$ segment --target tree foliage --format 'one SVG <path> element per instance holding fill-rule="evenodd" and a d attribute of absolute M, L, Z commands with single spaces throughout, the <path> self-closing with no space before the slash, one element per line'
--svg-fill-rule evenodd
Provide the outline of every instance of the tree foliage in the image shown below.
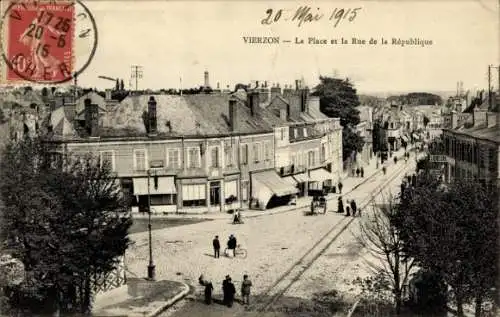
<path fill-rule="evenodd" d="M 131 219 L 126 213 L 128 203 L 122 196 L 108 164 L 99 165 L 94 157 L 89 156 L 56 160 L 47 145 L 40 140 L 25 139 L 20 142 L 7 144 L 0 163 L 0 193 L 4 206 L 1 218 L 1 238 L 4 245 L 14 257 L 22 261 L 26 269 L 26 280 L 18 286 L 10 290 L 11 301 L 19 309 L 27 309 L 48 312 L 58 309 L 69 309 L 66 305 L 80 303 L 79 310 L 86 313 L 90 308 L 90 281 L 93 273 L 107 273 L 113 270 L 119 257 L 123 255 L 128 245 L 128 230 L 131 224 Z M 76 299 L 75 287 L 82 290 L 83 297 Z"/>
<path fill-rule="evenodd" d="M 447 185 L 440 184 L 435 180 L 420 178 L 420 183 L 413 187 L 406 188 L 402 194 L 400 211 L 394 223 L 403 234 L 406 252 L 417 260 L 421 267 L 439 273 L 452 288 L 459 315 L 463 315 L 463 304 L 474 298 L 476 302 L 476 316 L 481 316 L 481 308 L 483 301 L 492 297 L 491 289 L 496 285 L 493 276 L 498 276 L 497 267 L 498 251 L 496 240 L 498 236 L 497 213 L 497 207 L 493 191 L 482 185 L 472 180 L 459 180 Z"/>
<path fill-rule="evenodd" d="M 361 104 L 356 90 L 350 82 L 346 79 L 342 79 L 320 76 L 320 83 L 315 88 L 314 96 L 315 95 L 320 97 L 320 110 L 329 117 L 340 118 L 340 123 L 344 129 L 343 134 L 343 160 L 351 157 L 352 153 L 361 152 L 364 142 L 362 138 L 356 131 L 356 127 L 360 122 L 359 111 L 355 108 Z"/>

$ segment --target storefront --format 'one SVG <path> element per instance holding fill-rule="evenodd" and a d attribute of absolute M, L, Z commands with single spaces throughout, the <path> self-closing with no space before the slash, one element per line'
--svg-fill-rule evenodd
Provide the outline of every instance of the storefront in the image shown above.
<path fill-rule="evenodd" d="M 158 176 L 156 177 L 147 177 L 133 178 L 133 187 L 132 191 L 137 201 L 137 206 L 132 207 L 132 212 L 147 212 L 149 203 L 150 200 L 151 210 L 153 214 L 177 212 L 177 192 L 173 176 Z"/>
<path fill-rule="evenodd" d="M 325 169 L 321 168 L 320 169 L 312 170 L 308 173 L 310 174 L 309 181 L 309 189 L 312 190 L 321 190 L 325 187 L 331 188 L 333 183 L 332 178 L 333 180 L 333 178 L 332 174 Z"/>
<path fill-rule="evenodd" d="M 287 204 L 292 199 L 292 195 L 298 194 L 298 189 L 289 181 L 283 179 L 273 170 L 268 170 L 266 171 L 259 172 L 251 174 L 251 186 L 252 198 L 255 202 L 251 207 L 263 210 L 277 206 Z"/>

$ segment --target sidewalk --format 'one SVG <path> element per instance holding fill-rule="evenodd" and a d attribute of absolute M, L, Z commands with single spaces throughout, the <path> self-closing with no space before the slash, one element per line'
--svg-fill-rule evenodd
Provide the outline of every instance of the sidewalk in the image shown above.
<path fill-rule="evenodd" d="M 287 205 L 265 210 L 243 209 L 241 213 L 243 218 L 250 218 L 276 214 L 293 211 L 309 206 L 311 202 L 311 197 L 302 197 L 297 199 L 296 205 Z M 377 168 L 375 163 L 370 165 L 364 166 L 365 172 L 364 177 L 352 177 L 348 176 L 342 179 L 343 186 L 342 195 L 346 195 L 357 188 L 368 179 L 376 173 L 382 173 L 382 164 Z M 152 220 L 157 219 L 206 219 L 213 220 L 228 219 L 232 217 L 230 214 L 218 212 L 220 213 L 184 214 L 151 215 Z M 403 159 L 404 149 L 401 149 L 392 154 L 397 155 L 399 163 Z M 326 198 L 328 201 L 338 197 L 340 193 L 331 193 Z M 395 165 L 391 156 L 384 164 L 386 166 L 390 166 Z M 147 218 L 147 215 L 133 215 L 134 218 Z"/>
<path fill-rule="evenodd" d="M 98 294 L 95 299 L 93 305 L 92 316 L 96 317 L 121 316 L 133 317 L 146 316 L 150 317 L 157 316 L 174 304 L 176 302 L 186 296 L 190 291 L 189 286 L 184 283 L 173 281 L 160 281 L 150 282 L 143 279 L 133 278 L 135 279 L 129 279 L 127 285 L 112 290 L 105 293 Z"/>

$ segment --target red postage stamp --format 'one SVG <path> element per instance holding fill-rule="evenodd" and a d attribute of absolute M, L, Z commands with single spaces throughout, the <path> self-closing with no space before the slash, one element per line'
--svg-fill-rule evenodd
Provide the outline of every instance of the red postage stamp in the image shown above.
<path fill-rule="evenodd" d="M 74 40 L 75 2 L 70 0 L 34 1 L 21 0 L 10 2 L 3 16 L 3 54 L 7 66 L 5 77 L 8 82 L 30 81 L 40 83 L 56 83 L 65 81 L 72 76 L 74 65 L 74 58 L 73 54 Z"/>

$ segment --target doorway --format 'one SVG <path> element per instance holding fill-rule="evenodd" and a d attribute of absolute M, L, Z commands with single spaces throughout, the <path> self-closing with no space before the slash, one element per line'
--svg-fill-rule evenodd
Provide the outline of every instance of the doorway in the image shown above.
<path fill-rule="evenodd" d="M 221 182 L 219 181 L 213 181 L 215 182 L 210 182 L 210 206 L 219 206 L 221 201 L 221 189 L 220 191 Z"/>

